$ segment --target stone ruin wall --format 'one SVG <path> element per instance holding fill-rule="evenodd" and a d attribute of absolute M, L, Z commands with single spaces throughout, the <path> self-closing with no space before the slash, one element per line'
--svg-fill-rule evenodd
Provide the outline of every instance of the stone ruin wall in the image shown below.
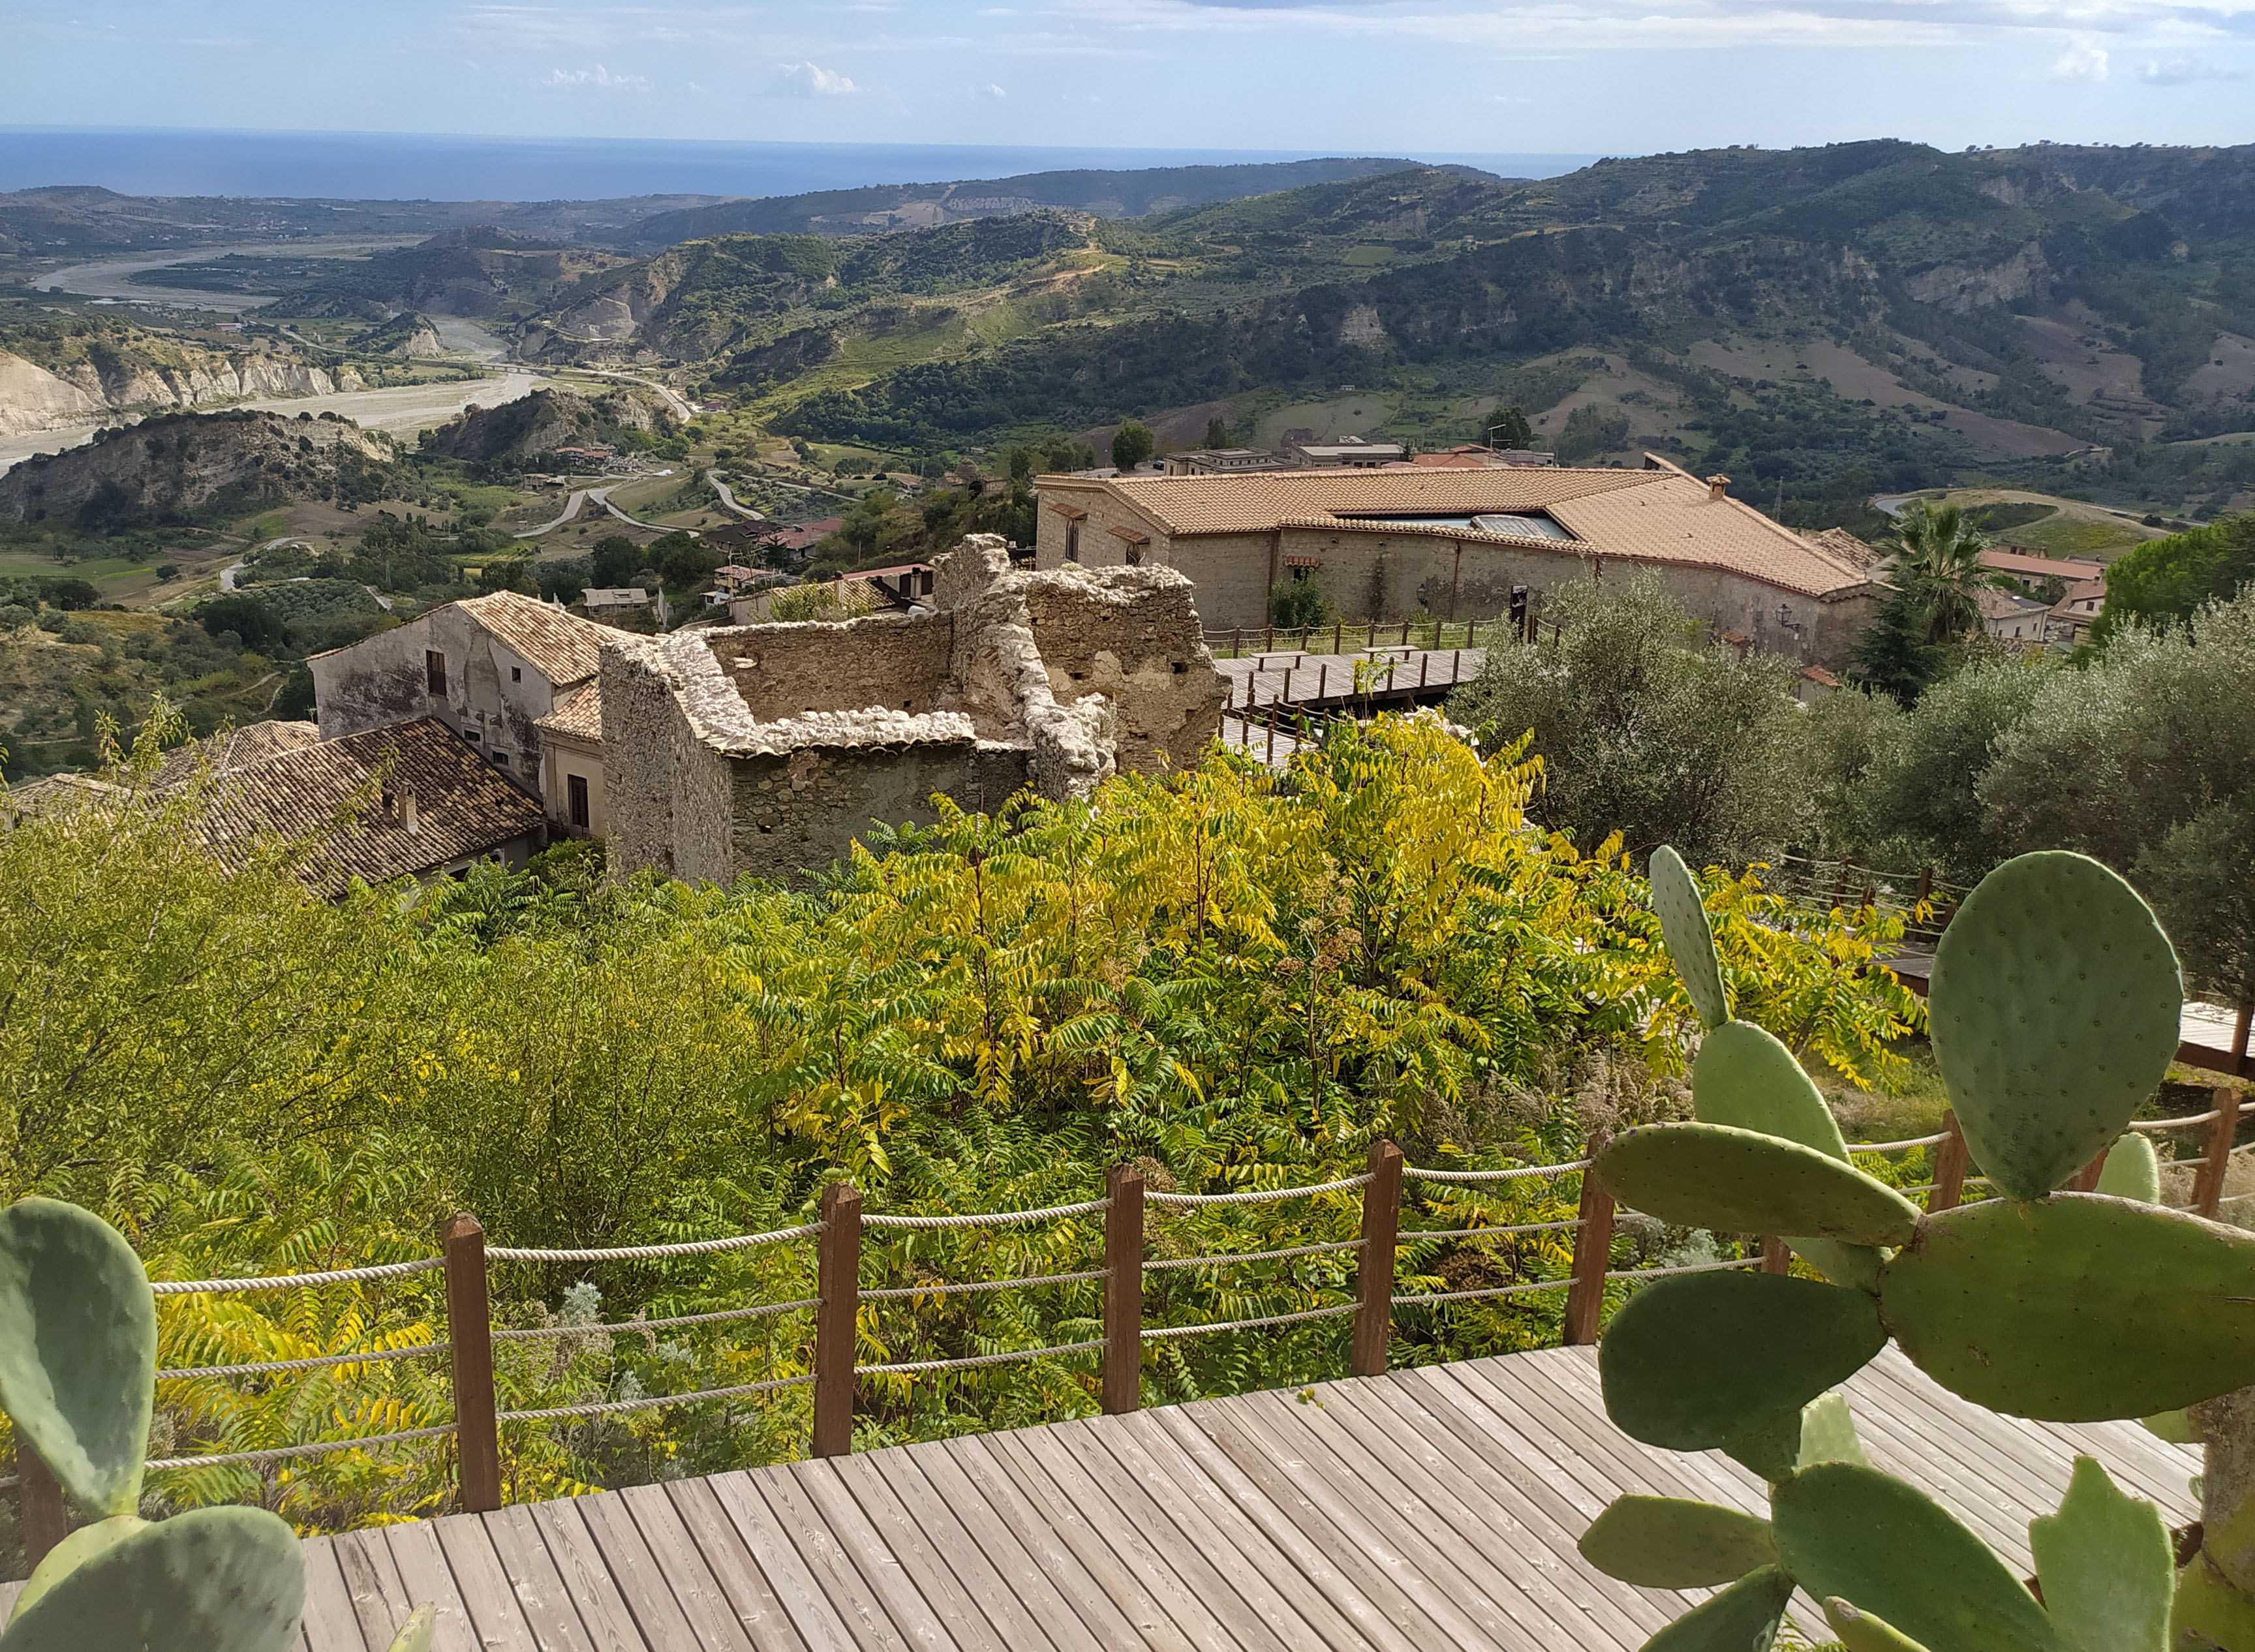
<path fill-rule="evenodd" d="M 952 707 L 951 659 L 954 620 L 950 613 L 876 615 L 839 623 L 792 622 L 733 628 L 711 633 L 711 649 L 755 720 L 772 722 L 811 713 L 882 706 L 914 714 Z"/>
<path fill-rule="evenodd" d="M 940 561 L 934 613 L 875 615 L 853 621 L 693 629 L 656 639 L 625 636 L 603 647 L 604 746 L 612 792 L 611 864 L 615 873 L 651 867 L 684 879 L 726 882 L 742 874 L 783 878 L 847 855 L 871 822 L 931 823 L 938 792 L 969 811 L 993 810 L 1027 785 L 1053 799 L 1086 794 L 1121 763 L 1142 771 L 1189 762 L 1216 733 L 1226 690 L 1204 645 L 1187 580 L 1166 568 L 1035 575 L 1014 573 L 1000 539 L 976 535 Z"/>
<path fill-rule="evenodd" d="M 1171 569 L 1149 567 L 1111 571 L 1100 580 L 1070 573 L 1036 573 L 1023 581 L 1032 632 L 1053 692 L 1060 700 L 1100 692 L 1118 708 L 1117 765 L 1141 774 L 1191 766 L 1218 730 L 1228 692 L 1205 643 L 1190 582 Z"/>

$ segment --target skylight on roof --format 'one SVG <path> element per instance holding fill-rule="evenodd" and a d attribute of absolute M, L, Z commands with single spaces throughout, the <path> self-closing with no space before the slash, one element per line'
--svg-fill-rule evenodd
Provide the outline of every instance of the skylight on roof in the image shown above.
<path fill-rule="evenodd" d="M 1472 517 L 1471 525 L 1482 531 L 1518 537 L 1563 539 L 1570 537 L 1563 526 L 1547 516 L 1525 513 L 1482 513 Z"/>
<path fill-rule="evenodd" d="M 1369 517 L 1343 512 L 1333 513 L 1358 523 L 1432 528 L 1464 528 L 1476 531 L 1530 539 L 1568 540 L 1573 536 L 1562 525 L 1547 515 L 1531 512 L 1502 512 L 1404 515 Z"/>

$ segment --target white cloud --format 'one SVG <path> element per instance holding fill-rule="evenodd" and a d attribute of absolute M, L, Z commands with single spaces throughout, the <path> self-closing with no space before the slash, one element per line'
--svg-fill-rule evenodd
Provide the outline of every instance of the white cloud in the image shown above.
<path fill-rule="evenodd" d="M 806 97 L 851 95 L 863 90 L 843 74 L 823 68 L 811 61 L 778 65 L 772 90 L 775 95 Z"/>
<path fill-rule="evenodd" d="M 2238 81 L 2247 78 L 2244 72 L 2212 63 L 2202 58 L 2180 58 L 2172 60 L 2146 61 L 2138 68 L 2138 78 L 2146 83 L 2162 86 L 2179 86 L 2200 81 Z"/>
<path fill-rule="evenodd" d="M 2097 81 L 2107 80 L 2109 74 L 2109 52 L 2091 40 L 2079 38 L 2069 43 L 2050 70 L 2051 77 L 2056 79 L 2083 79 Z"/>
<path fill-rule="evenodd" d="M 990 83 L 973 88 L 973 95 L 976 100 L 985 102 L 1003 102 L 1008 95 L 1005 88 L 996 84 Z"/>
<path fill-rule="evenodd" d="M 646 77 L 634 74 L 614 74 L 600 63 L 590 69 L 569 70 L 557 67 L 541 85 L 561 88 L 585 88 L 647 91 L 651 89 L 651 83 Z"/>

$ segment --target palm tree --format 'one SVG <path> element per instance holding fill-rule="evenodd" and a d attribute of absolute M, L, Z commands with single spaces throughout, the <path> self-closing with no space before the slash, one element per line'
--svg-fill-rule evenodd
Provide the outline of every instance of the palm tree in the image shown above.
<path fill-rule="evenodd" d="M 1954 503 L 1934 507 L 1921 501 L 1907 508 L 1899 517 L 1893 537 L 1895 583 L 1908 599 L 1923 628 L 1928 644 L 1959 642 L 1978 634 L 1985 624 L 1978 600 L 1981 590 L 1997 588 L 2008 582 L 1981 565 L 1978 559 L 1989 542 Z"/>

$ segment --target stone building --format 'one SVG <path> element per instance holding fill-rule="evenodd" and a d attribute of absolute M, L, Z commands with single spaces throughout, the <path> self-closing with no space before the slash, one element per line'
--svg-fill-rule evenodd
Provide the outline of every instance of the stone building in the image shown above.
<path fill-rule="evenodd" d="M 1204 622 L 1218 630 L 1268 625 L 1275 595 L 1290 580 L 1314 580 L 1344 617 L 1396 622 L 1419 613 L 1453 621 L 1494 618 L 1507 612 L 1514 586 L 1539 594 L 1572 580 L 1619 580 L 1649 570 L 1695 615 L 1766 650 L 1816 665 L 1837 666 L 1886 594 L 1859 544 L 1842 532 L 1804 538 L 1727 496 L 1723 477 L 1702 482 L 1666 460 L 1648 456 L 1645 470 L 1520 467 L 1471 469 L 1419 467 L 1104 479 L 1048 475 L 1037 479 L 1036 567 L 1170 566 L 1192 580 Z"/>
<path fill-rule="evenodd" d="M 837 623 L 804 622 L 689 629 L 662 637 L 607 636 L 599 685 L 611 865 L 615 872 L 655 868 L 683 879 L 727 882 L 740 875 L 783 876 L 842 857 L 871 821 L 930 822 L 936 792 L 970 810 L 995 808 L 1025 786 L 1054 799 L 1085 794 L 1117 769 L 1146 772 L 1191 763 L 1217 734 L 1226 689 L 1205 648 L 1188 579 L 1165 567 L 1014 572 L 1001 538 L 975 535 L 938 560 L 928 611 L 881 613 Z"/>
<path fill-rule="evenodd" d="M 525 792 L 544 801 L 550 817 L 560 826 L 594 833 L 603 787 L 600 744 L 580 733 L 594 723 L 586 706 L 578 717 L 549 721 L 584 688 L 592 692 L 602 643 L 621 634 L 527 595 L 501 592 L 440 606 L 395 629 L 310 658 L 320 737 L 326 742 L 428 716 L 444 724 Z M 574 820 L 570 800 L 580 794 L 589 798 L 588 821 Z"/>

